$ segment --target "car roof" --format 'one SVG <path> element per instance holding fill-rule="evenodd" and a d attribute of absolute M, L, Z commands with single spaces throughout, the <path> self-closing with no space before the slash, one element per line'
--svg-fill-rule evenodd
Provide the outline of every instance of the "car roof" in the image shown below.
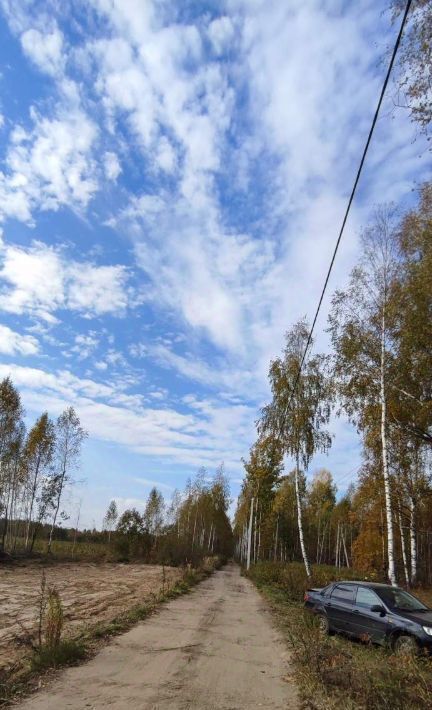
<path fill-rule="evenodd" d="M 334 585 L 342 584 L 345 585 L 359 585 L 371 588 L 386 589 L 384 588 L 392 589 L 396 588 L 391 585 L 382 583 L 365 581 L 366 580 L 357 580 L 359 581 L 351 580 L 339 580 L 332 583 Z"/>

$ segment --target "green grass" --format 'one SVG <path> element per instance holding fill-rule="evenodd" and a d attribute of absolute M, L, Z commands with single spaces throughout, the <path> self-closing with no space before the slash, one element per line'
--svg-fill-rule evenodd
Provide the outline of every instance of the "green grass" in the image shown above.
<path fill-rule="evenodd" d="M 63 540 L 57 541 L 53 540 L 51 548 L 51 557 L 56 560 L 75 561 L 88 561 L 95 562 L 109 560 L 115 557 L 107 544 L 103 543 L 89 542 L 76 542 L 74 546 L 73 541 Z M 47 555 L 47 541 L 43 539 L 37 539 L 34 545 L 33 554 L 39 556 L 43 556 Z M 20 539 L 17 544 L 15 552 L 20 553 L 24 552 L 24 539 Z"/>
<path fill-rule="evenodd" d="M 349 640 L 340 636 L 322 637 L 314 617 L 304 610 L 299 598 L 301 574 L 297 566 L 285 565 L 286 570 L 271 570 L 268 565 L 256 565 L 248 575 L 256 584 L 270 604 L 277 624 L 284 634 L 290 649 L 304 707 L 313 710 L 430 710 L 432 706 L 432 661 L 428 658 L 416 659 L 394 655 L 390 650 Z M 281 581 L 294 580 L 294 587 L 284 586 Z M 326 579 L 331 572 L 330 567 L 320 571 Z M 340 572 L 334 569 L 335 578 Z"/>
<path fill-rule="evenodd" d="M 37 672 L 45 670 L 74 664 L 85 659 L 87 652 L 84 644 L 74 639 L 63 639 L 56 648 L 51 648 L 45 645 L 34 651 L 31 660 L 31 670 Z"/>

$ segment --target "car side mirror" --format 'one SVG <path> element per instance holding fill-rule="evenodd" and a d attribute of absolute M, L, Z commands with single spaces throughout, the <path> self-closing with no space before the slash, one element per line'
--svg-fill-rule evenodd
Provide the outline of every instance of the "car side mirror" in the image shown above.
<path fill-rule="evenodd" d="M 372 605 L 370 609 L 371 612 L 378 613 L 382 615 L 384 615 L 386 614 L 386 610 L 385 609 L 382 605 L 376 604 L 377 605 Z"/>

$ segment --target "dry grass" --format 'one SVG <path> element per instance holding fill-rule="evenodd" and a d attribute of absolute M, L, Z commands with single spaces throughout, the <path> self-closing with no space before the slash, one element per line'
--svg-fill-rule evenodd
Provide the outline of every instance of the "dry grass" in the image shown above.
<path fill-rule="evenodd" d="M 351 641 L 340 636 L 321 637 L 315 618 L 305 611 L 298 599 L 300 588 L 299 574 L 294 569 L 286 572 L 283 579 L 294 579 L 294 588 L 286 588 L 281 583 L 281 570 L 272 570 L 258 566 L 251 570 L 250 576 L 270 602 L 278 624 L 284 632 L 291 650 L 305 707 L 314 710 L 410 710 L 430 710 L 432 706 L 432 661 L 427 658 L 416 659 L 394 655 L 389 650 L 363 643 Z"/>

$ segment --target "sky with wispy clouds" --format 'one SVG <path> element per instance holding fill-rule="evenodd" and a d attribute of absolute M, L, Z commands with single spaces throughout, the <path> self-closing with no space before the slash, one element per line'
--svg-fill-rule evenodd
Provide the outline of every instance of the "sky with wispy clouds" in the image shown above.
<path fill-rule="evenodd" d="M 154 482 L 168 496 L 202 465 L 213 471 L 223 460 L 235 496 L 242 476 L 241 456 L 246 456 L 255 435 L 254 422 L 268 397 L 267 372 L 270 359 L 280 352 L 285 330 L 299 317 L 313 313 L 376 103 L 395 33 L 385 1 L 304 0 L 73 0 L 0 0 L 0 221 L 2 232 L 0 248 L 0 377 L 10 374 L 21 391 L 29 422 L 44 409 L 54 416 L 72 402 L 89 434 L 74 500 L 83 496 L 82 521 L 99 524 L 110 499 L 140 507 Z M 358 233 L 374 203 L 386 201 L 410 204 L 413 186 L 428 177 L 422 142 L 403 110 L 393 110 L 394 90 L 389 90 L 329 289 L 342 286 L 358 252 Z M 328 465 L 343 491 L 356 469 L 360 450 L 355 433 L 343 419 L 333 421 L 334 446 L 328 457 L 318 457 L 311 466 Z M 326 348 L 326 300 L 318 327 L 317 347 Z"/>

